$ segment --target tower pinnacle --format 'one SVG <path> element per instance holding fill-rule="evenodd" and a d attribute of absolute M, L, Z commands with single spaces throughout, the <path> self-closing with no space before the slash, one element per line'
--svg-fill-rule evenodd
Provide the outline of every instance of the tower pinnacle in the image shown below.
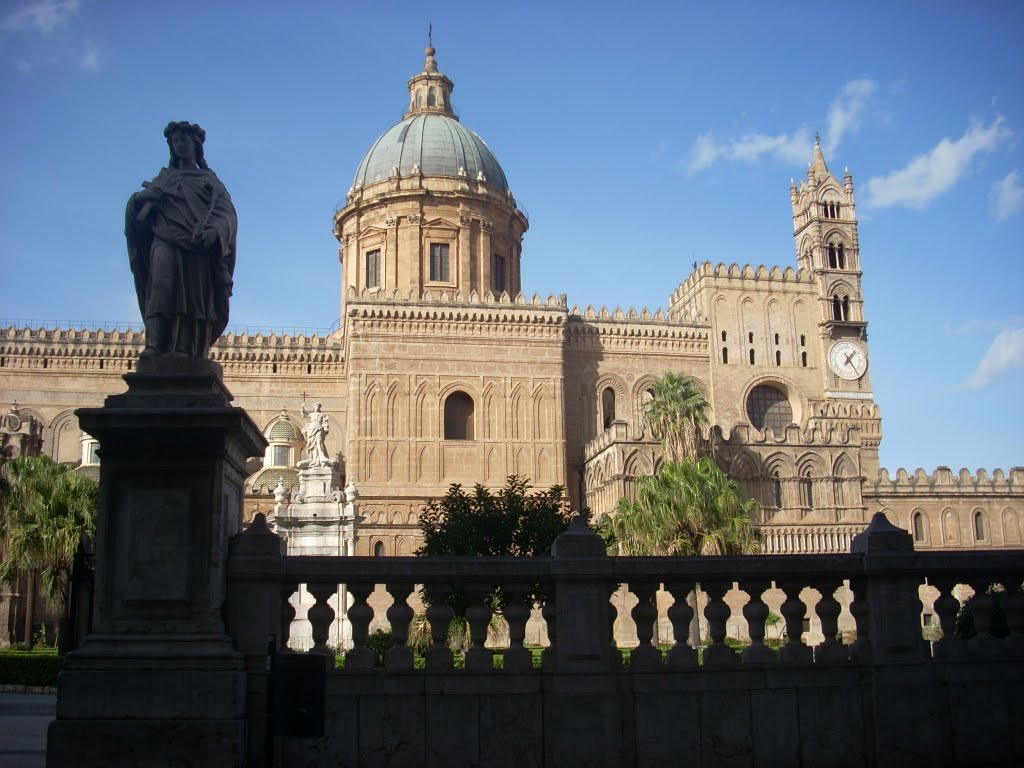
<path fill-rule="evenodd" d="M 408 85 L 410 97 L 409 106 L 403 118 L 407 118 L 420 114 L 442 114 L 454 119 L 458 119 L 451 104 L 451 94 L 455 84 L 445 75 L 439 71 L 435 57 L 436 50 L 432 45 L 428 45 L 425 50 L 426 57 L 423 71 L 410 79 Z M 432 34 L 432 30 L 428 34 L 428 41 Z"/>

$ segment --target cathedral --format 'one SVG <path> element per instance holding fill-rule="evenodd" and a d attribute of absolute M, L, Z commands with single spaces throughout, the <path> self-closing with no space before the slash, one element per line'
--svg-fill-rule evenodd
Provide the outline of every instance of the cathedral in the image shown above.
<path fill-rule="evenodd" d="M 659 443 L 644 424 L 643 411 L 654 381 L 667 372 L 691 375 L 708 393 L 716 458 L 759 504 L 755 519 L 767 553 L 842 552 L 878 510 L 912 534 L 918 548 L 1020 547 L 1024 494 L 1024 470 L 892 472 L 878 466 L 883 421 L 871 387 L 871 359 L 853 176 L 833 174 L 816 143 L 805 179 L 791 185 L 795 262 L 774 266 L 697 264 L 656 312 L 571 306 L 565 293 L 525 296 L 521 291 L 521 257 L 529 222 L 510 190 L 504 170 L 487 144 L 461 122 L 452 105 L 453 81 L 439 70 L 433 48 L 427 48 L 424 69 L 410 79 L 404 119 L 381 134 L 358 163 L 343 207 L 333 216 L 341 268 L 341 326 L 324 335 L 224 335 L 211 350 L 238 405 L 263 428 L 270 448 L 250 466 L 244 515 L 281 510 L 299 493 L 308 413 L 317 413 L 335 489 L 358 490 L 358 533 L 350 554 L 409 555 L 418 547 L 418 515 L 426 499 L 443 495 L 451 484 L 502 486 L 509 475 L 525 475 L 536 488 L 562 484 L 572 507 L 607 513 L 662 461 Z M 18 424 L 40 430 L 42 452 L 94 472 L 103 450 L 77 424 L 75 408 L 100 406 L 107 395 L 120 392 L 144 345 L 141 332 L 70 328 L 0 328 L 0 400 L 11 404 Z"/>

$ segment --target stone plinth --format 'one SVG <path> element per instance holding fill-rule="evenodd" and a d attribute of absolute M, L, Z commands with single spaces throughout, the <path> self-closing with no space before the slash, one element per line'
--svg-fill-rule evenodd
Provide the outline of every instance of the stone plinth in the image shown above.
<path fill-rule="evenodd" d="M 219 365 L 205 361 L 140 361 L 140 372 L 124 376 L 129 391 L 107 398 L 104 408 L 77 410 L 82 427 L 100 441 L 101 462 L 94 628 L 79 650 L 69 655 L 59 680 L 57 715 L 49 730 L 48 767 L 150 764 L 157 755 L 160 764 L 242 766 L 245 762 L 245 667 L 224 628 L 228 540 L 241 529 L 245 459 L 262 453 L 266 443 L 243 409 L 230 407 L 231 395 L 221 383 Z"/>

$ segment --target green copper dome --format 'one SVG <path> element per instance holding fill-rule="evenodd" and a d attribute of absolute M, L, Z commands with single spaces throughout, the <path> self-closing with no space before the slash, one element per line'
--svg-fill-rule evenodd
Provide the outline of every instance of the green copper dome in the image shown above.
<path fill-rule="evenodd" d="M 508 188 L 506 177 L 494 154 L 480 137 L 453 118 L 443 114 L 421 114 L 410 116 L 384 133 L 373 145 L 364 157 L 357 170 L 353 186 L 364 186 L 387 179 L 397 166 L 400 176 L 414 175 L 416 165 L 424 176 L 465 177 L 473 181 L 481 180 L 488 186 L 500 192 L 506 192 Z"/>
<path fill-rule="evenodd" d="M 452 107 L 451 94 L 455 83 L 438 71 L 433 47 L 427 47 L 424 70 L 411 78 L 408 85 L 409 105 L 403 120 L 379 137 L 360 163 L 353 184 L 354 189 L 391 178 L 395 171 L 404 178 L 418 173 L 426 176 L 461 177 L 475 183 L 481 183 L 501 193 L 507 193 L 508 185 L 504 172 L 491 150 L 478 135 L 461 124 Z"/>

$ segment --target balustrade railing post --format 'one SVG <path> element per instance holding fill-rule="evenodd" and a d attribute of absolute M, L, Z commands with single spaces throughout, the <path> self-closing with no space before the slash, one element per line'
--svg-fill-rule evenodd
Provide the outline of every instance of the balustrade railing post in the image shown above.
<path fill-rule="evenodd" d="M 387 652 L 385 662 L 385 668 L 389 670 L 413 670 L 413 651 L 408 645 L 409 628 L 414 615 L 413 609 L 408 605 L 407 600 L 415 585 L 409 582 L 389 582 L 386 586 L 387 591 L 392 596 L 393 602 L 386 612 L 386 616 L 391 626 L 391 630 L 393 645 Z"/>
<path fill-rule="evenodd" d="M 631 611 L 631 616 L 634 622 L 639 643 L 631 655 L 630 668 L 637 671 L 658 670 L 662 665 L 660 649 L 653 645 L 654 627 L 658 612 L 655 602 L 658 582 L 630 582 L 629 590 L 636 596 L 638 601 Z"/>
<path fill-rule="evenodd" d="M 345 654 L 345 671 L 370 669 L 374 668 L 374 658 L 372 650 L 367 646 L 369 635 L 369 627 L 374 615 L 374 610 L 368 603 L 369 596 L 373 593 L 375 584 L 371 583 L 349 582 L 347 586 L 348 591 L 353 598 L 352 604 L 346 612 L 352 627 L 352 637 L 353 647 Z"/>
<path fill-rule="evenodd" d="M 486 646 L 488 631 L 493 611 L 488 602 L 492 593 L 490 585 L 477 583 L 466 585 L 465 590 L 469 603 L 466 613 L 466 618 L 470 628 L 470 646 L 465 655 L 465 669 L 471 671 L 493 671 L 493 653 Z"/>
<path fill-rule="evenodd" d="M 674 603 L 667 609 L 667 615 L 672 625 L 673 630 L 674 644 L 668 655 L 668 666 L 672 668 L 685 668 L 697 666 L 698 659 L 697 650 L 689 645 L 689 635 L 690 627 L 694 614 L 694 610 L 687 600 L 690 593 L 694 590 L 695 580 L 666 582 L 665 589 L 672 595 Z"/>
<path fill-rule="evenodd" d="M 806 607 L 800 595 L 804 585 L 803 581 L 784 579 L 777 582 L 777 586 L 785 593 L 786 599 L 780 607 L 786 626 L 787 641 L 780 650 L 780 658 L 783 663 L 791 664 L 796 663 L 811 663 L 813 659 L 813 650 L 802 641 L 803 623 L 806 613 Z"/>
<path fill-rule="evenodd" d="M 867 579 L 863 574 L 853 576 L 850 580 L 850 587 L 853 597 L 849 608 L 856 625 L 856 639 L 850 647 L 849 652 L 851 661 L 862 664 L 869 664 L 871 660 L 870 621 L 870 607 L 867 597 Z"/>
<path fill-rule="evenodd" d="M 823 641 L 814 648 L 814 659 L 816 663 L 840 663 L 849 661 L 849 652 L 839 636 L 838 623 L 841 607 L 834 595 L 842 582 L 839 578 L 825 578 L 816 580 L 816 585 L 822 596 L 815 607 L 822 629 Z"/>
<path fill-rule="evenodd" d="M 509 628 L 509 646 L 503 653 L 503 669 L 508 672 L 524 672 L 532 669 L 532 654 L 524 645 L 526 630 L 526 624 L 530 616 L 530 608 L 528 596 L 528 587 L 523 584 L 512 583 L 504 586 L 503 591 L 507 603 L 502 611 Z"/>
<path fill-rule="evenodd" d="M 766 621 L 770 612 L 762 597 L 764 592 L 770 587 L 770 581 L 766 579 L 746 579 L 739 582 L 740 588 L 748 594 L 750 599 L 743 608 L 742 612 L 748 624 L 748 631 L 751 641 L 750 645 L 742 652 L 742 661 L 746 664 L 773 663 L 777 660 L 772 649 L 765 644 L 764 640 L 766 628 Z"/>
<path fill-rule="evenodd" d="M 999 655 L 1004 651 L 1004 643 L 993 635 L 992 627 L 997 597 L 991 590 L 998 589 L 990 578 L 973 578 L 968 582 L 974 590 L 974 596 L 967 602 L 973 617 L 976 634 L 966 642 L 969 654 L 982 656 Z"/>
<path fill-rule="evenodd" d="M 1012 571 L 1006 575 L 1003 581 L 1006 590 L 1002 598 L 1002 606 L 1006 617 L 1010 635 L 1006 642 L 1007 653 L 1014 656 L 1024 656 L 1024 587 L 1022 587 L 1022 579 L 1024 575 L 1019 571 Z"/>
<path fill-rule="evenodd" d="M 575 515 L 567 530 L 553 542 L 551 569 L 555 584 L 557 623 L 556 667 L 559 672 L 607 672 L 613 669 L 612 653 L 614 649 L 610 622 L 613 618 L 608 590 L 615 587 L 611 559 L 607 554 L 604 541 L 587 526 L 583 516 Z"/>
<path fill-rule="evenodd" d="M 282 540 L 267 527 L 265 516 L 258 513 L 249 528 L 232 539 L 229 546 L 227 608 L 226 625 L 237 649 L 243 656 L 246 668 L 246 710 L 248 714 L 247 742 L 250 765 L 259 768 L 268 765 L 265 747 L 269 725 L 266 719 L 268 688 L 267 651 L 280 648 L 278 637 L 282 595 L 281 582 L 284 561 Z"/>
<path fill-rule="evenodd" d="M 330 626 L 336 614 L 334 609 L 328 603 L 329 599 L 337 593 L 337 587 L 336 583 L 316 582 L 307 584 L 308 591 L 315 598 L 315 604 L 308 609 L 307 618 L 311 626 L 311 633 L 314 644 L 307 652 L 324 655 L 328 660 L 329 667 L 333 668 L 335 659 L 334 652 L 328 645 Z"/>
<path fill-rule="evenodd" d="M 541 610 L 541 615 L 545 622 L 548 645 L 542 652 L 542 668 L 546 670 L 554 670 L 557 665 L 557 613 L 555 597 L 555 584 L 546 582 L 543 587 L 546 593 L 545 600 Z"/>
<path fill-rule="evenodd" d="M 960 657 L 966 654 L 966 644 L 962 638 L 955 634 L 956 619 L 961 607 L 960 602 L 953 593 L 957 581 L 953 578 L 933 578 L 928 581 L 939 593 L 933 604 L 933 609 L 938 617 L 943 636 L 932 644 L 932 653 L 934 658 L 951 658 Z"/>
<path fill-rule="evenodd" d="M 280 638 L 279 647 L 283 650 L 289 649 L 289 645 L 291 630 L 297 611 L 290 600 L 299 588 L 298 582 L 293 580 L 281 582 L 280 589 Z"/>
<path fill-rule="evenodd" d="M 448 638 L 451 623 L 455 613 L 447 601 L 453 592 L 452 585 L 444 583 L 426 584 L 425 591 L 429 605 L 426 609 L 426 617 L 430 626 L 431 646 L 426 653 L 426 665 L 429 670 L 449 670 L 453 668 L 453 653 L 449 645 Z"/>
<path fill-rule="evenodd" d="M 914 662 L 923 658 L 923 642 L 920 626 L 921 604 L 918 593 L 919 580 L 916 575 L 904 573 L 904 569 L 912 562 L 913 540 L 910 533 L 893 526 L 880 511 L 874 515 L 867 529 L 854 538 L 852 552 L 863 555 L 863 571 L 866 578 L 866 592 L 870 613 L 870 633 L 872 660 L 874 664 Z"/>
<path fill-rule="evenodd" d="M 705 618 L 708 620 L 710 644 L 704 649 L 704 664 L 708 666 L 730 666 L 738 664 L 739 660 L 734 650 L 725 643 L 727 632 L 727 620 L 731 614 L 731 610 L 723 598 L 731 587 L 731 582 L 716 580 L 703 580 L 702 586 L 709 599 L 704 611 Z"/>

